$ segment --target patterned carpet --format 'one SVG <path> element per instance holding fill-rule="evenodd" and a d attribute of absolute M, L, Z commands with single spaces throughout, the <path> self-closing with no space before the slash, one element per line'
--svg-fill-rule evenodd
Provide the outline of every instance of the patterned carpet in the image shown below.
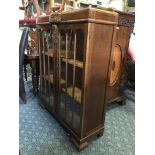
<path fill-rule="evenodd" d="M 28 100 L 28 104 L 24 104 L 20 99 L 19 110 L 20 108 L 19 118 L 20 116 L 19 129 L 20 142 L 19 146 L 21 155 L 135 155 L 135 113 L 134 96 L 134 92 L 128 90 L 125 92 L 128 97 L 125 105 L 121 106 L 116 103 L 114 103 L 108 106 L 106 115 L 105 126 L 105 132 L 101 138 L 96 138 L 89 142 L 88 147 L 84 150 L 79 153 L 69 140 L 64 130 L 50 114 L 38 104 L 39 102 L 38 98 L 32 94 L 32 88 L 31 81 L 25 81 Z"/>

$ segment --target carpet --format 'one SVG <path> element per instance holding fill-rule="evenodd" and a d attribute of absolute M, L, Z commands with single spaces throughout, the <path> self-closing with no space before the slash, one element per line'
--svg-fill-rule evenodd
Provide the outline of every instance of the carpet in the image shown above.
<path fill-rule="evenodd" d="M 105 119 L 105 130 L 103 136 L 99 138 L 92 139 L 89 143 L 87 148 L 80 152 L 78 152 L 73 144 L 69 140 L 69 138 L 62 127 L 60 125 L 50 114 L 47 110 L 41 107 L 38 103 L 40 102 L 37 96 L 33 96 L 32 89 L 31 79 L 28 79 L 25 83 L 28 100 L 27 104 L 24 104 L 20 99 L 19 102 L 19 146 L 21 155 L 134 155 L 135 153 L 135 111 L 134 96 L 134 92 L 127 89 L 125 93 L 128 98 L 125 105 L 121 106 L 116 103 L 113 103 L 108 105 Z"/>

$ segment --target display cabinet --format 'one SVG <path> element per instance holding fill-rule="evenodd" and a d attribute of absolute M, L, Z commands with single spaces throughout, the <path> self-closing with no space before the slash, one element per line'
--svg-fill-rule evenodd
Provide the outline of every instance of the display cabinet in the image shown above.
<path fill-rule="evenodd" d="M 112 51 L 109 72 L 108 85 L 106 95 L 106 102 L 107 104 L 115 101 L 121 104 L 124 103 L 124 102 L 126 98 L 124 95 L 124 91 L 127 85 L 128 77 L 127 70 L 128 72 L 128 63 L 127 61 L 128 49 L 130 37 L 134 27 L 135 17 L 133 14 L 126 13 L 121 11 L 114 11 L 118 13 L 118 24 L 117 24 L 115 40 L 114 50 Z"/>
<path fill-rule="evenodd" d="M 41 102 L 47 109 L 64 127 L 70 135 L 70 139 L 76 146 L 80 150 L 86 147 L 90 139 L 95 136 L 102 136 L 104 129 L 105 110 L 106 102 L 106 93 L 108 85 L 109 71 L 112 51 L 114 50 L 116 44 L 115 41 L 118 19 L 118 13 L 90 8 L 77 10 L 60 13 L 51 13 L 51 15 L 37 17 L 37 28 L 40 29 L 40 38 L 39 49 L 40 57 L 40 98 Z"/>

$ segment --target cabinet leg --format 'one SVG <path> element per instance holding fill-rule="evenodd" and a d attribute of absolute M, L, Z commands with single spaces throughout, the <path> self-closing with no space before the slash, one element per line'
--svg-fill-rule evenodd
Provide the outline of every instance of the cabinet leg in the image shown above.
<path fill-rule="evenodd" d="M 88 146 L 88 142 L 86 141 L 82 143 L 79 144 L 72 136 L 70 139 L 72 143 L 76 146 L 76 148 L 80 151 L 87 147 Z"/>
<path fill-rule="evenodd" d="M 125 100 L 127 99 L 123 96 L 119 98 L 115 101 L 120 105 L 125 105 L 126 104 Z"/>
<path fill-rule="evenodd" d="M 103 137 L 103 131 L 98 134 L 97 135 L 97 136 L 99 139 L 102 135 Z"/>
<path fill-rule="evenodd" d="M 122 106 L 126 104 L 125 100 L 117 102 L 118 104 Z"/>
<path fill-rule="evenodd" d="M 38 104 L 42 107 L 41 108 L 45 109 L 45 106 L 41 103 Z"/>

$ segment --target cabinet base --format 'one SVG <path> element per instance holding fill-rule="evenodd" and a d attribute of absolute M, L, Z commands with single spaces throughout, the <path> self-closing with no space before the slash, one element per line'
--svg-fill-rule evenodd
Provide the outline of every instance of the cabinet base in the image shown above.
<path fill-rule="evenodd" d="M 98 139 L 99 138 L 103 136 L 103 131 L 98 134 L 97 135 Z"/>
<path fill-rule="evenodd" d="M 88 146 L 88 142 L 86 141 L 79 144 L 74 137 L 71 137 L 70 140 L 76 147 L 79 151 L 80 151 L 87 147 Z"/>
<path fill-rule="evenodd" d="M 99 138 L 104 135 L 103 134 L 104 129 L 103 129 L 98 132 L 94 134 L 90 135 L 86 138 L 83 138 L 86 140 L 78 140 L 71 135 L 70 136 L 70 140 L 75 146 L 78 150 L 79 151 L 80 151 L 86 148 L 88 145 L 89 140 L 91 140 L 94 136 L 95 138 L 95 136 Z"/>
<path fill-rule="evenodd" d="M 86 148 L 88 145 L 89 140 L 93 139 L 94 136 L 95 138 L 95 136 L 99 138 L 100 137 L 103 135 L 104 130 L 104 126 L 102 125 L 101 125 L 94 130 L 89 132 L 90 133 L 86 133 L 88 134 L 82 138 L 81 138 L 74 133 L 67 124 L 56 115 L 55 114 L 51 109 L 51 108 L 46 102 L 43 98 L 40 97 L 40 99 L 42 102 L 40 105 L 46 108 L 52 115 L 60 124 L 62 126 L 66 133 L 69 137 L 70 140 L 75 146 L 78 150 L 79 151 L 80 151 Z"/>
<path fill-rule="evenodd" d="M 114 99 L 107 102 L 106 104 L 109 104 L 113 102 L 117 102 L 118 104 L 123 105 L 125 104 L 126 97 L 125 96 L 121 96 L 119 97 L 118 97 Z"/>
<path fill-rule="evenodd" d="M 120 105 L 125 105 L 125 103 L 126 97 L 124 96 L 122 96 L 120 97 L 115 101 Z"/>

